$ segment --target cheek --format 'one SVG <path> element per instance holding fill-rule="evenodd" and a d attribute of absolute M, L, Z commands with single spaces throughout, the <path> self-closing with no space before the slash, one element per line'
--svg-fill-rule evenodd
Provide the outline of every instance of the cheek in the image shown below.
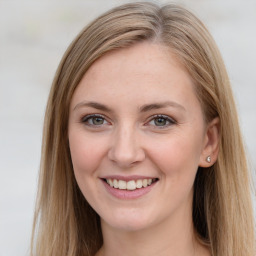
<path fill-rule="evenodd" d="M 197 170 L 200 158 L 200 149 L 198 141 L 196 138 L 182 137 L 177 135 L 158 143 L 155 147 L 151 147 L 150 155 L 152 160 L 158 167 L 160 171 L 165 175 L 172 178 L 173 182 L 181 178 L 185 179 L 189 179 L 194 176 Z"/>
<path fill-rule="evenodd" d="M 79 174 L 79 173 L 84 175 L 93 173 L 97 168 L 100 162 L 100 160 L 104 154 L 104 149 L 102 145 L 103 143 L 84 135 L 83 133 L 77 132 L 72 132 L 72 130 L 69 134 L 69 141 L 71 156 L 72 161 L 75 174 L 75 175 Z"/>
<path fill-rule="evenodd" d="M 71 156 L 75 178 L 79 187 L 87 201 L 89 202 L 92 207 L 97 200 L 94 196 L 95 193 L 99 195 L 99 193 L 96 193 L 97 188 L 95 185 L 95 180 L 97 180 L 97 170 L 104 156 L 104 144 L 102 139 L 92 137 L 94 136 L 87 136 L 82 129 L 82 131 L 78 130 L 71 130 L 69 133 L 69 141 Z"/>

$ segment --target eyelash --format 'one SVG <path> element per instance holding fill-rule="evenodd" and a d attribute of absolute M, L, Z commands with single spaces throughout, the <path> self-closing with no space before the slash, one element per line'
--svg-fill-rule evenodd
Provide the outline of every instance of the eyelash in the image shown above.
<path fill-rule="evenodd" d="M 106 122 L 106 118 L 102 115 L 98 114 L 90 114 L 92 115 L 87 115 L 82 118 L 81 122 L 87 124 L 85 125 L 96 127 L 102 127 L 100 126 L 104 125 L 104 123 L 99 125 L 91 123 L 89 123 L 89 121 L 94 119 L 95 118 L 99 118 L 103 120 L 103 122 Z"/>
<path fill-rule="evenodd" d="M 153 124 L 152 126 L 156 126 L 154 127 L 157 129 L 163 129 L 168 127 L 177 123 L 176 121 L 168 116 L 164 115 L 161 115 L 157 114 L 159 115 L 155 115 L 149 118 L 151 119 L 145 124 L 147 125 L 152 125 L 150 123 L 153 121 L 154 121 L 154 125 Z M 89 126 L 91 126 L 97 128 L 102 126 L 105 125 L 104 122 L 108 122 L 105 117 L 105 116 L 98 114 L 90 114 L 92 115 L 87 115 L 82 118 L 81 121 L 83 123 Z M 94 118 L 99 118 L 103 120 L 103 124 L 99 124 L 99 125 L 91 123 L 89 123 L 90 119 L 92 122 Z M 160 125 L 159 126 L 155 124 L 155 121 L 158 119 L 162 119 L 166 122 L 168 122 L 168 124 Z"/>
<path fill-rule="evenodd" d="M 158 119 L 162 119 L 168 122 L 168 124 L 164 124 L 163 126 L 157 126 L 156 124 L 152 125 L 154 126 L 158 129 L 163 129 L 168 127 L 177 123 L 176 121 L 168 116 L 164 115 L 158 115 L 160 114 L 156 115 L 155 115 L 150 118 L 149 122 L 146 123 L 150 125 L 149 123 L 153 121 L 155 122 Z"/>

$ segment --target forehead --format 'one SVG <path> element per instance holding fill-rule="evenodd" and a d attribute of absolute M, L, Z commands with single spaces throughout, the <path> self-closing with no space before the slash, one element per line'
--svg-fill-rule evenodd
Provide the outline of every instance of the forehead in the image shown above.
<path fill-rule="evenodd" d="M 88 70 L 79 84 L 73 96 L 71 104 L 75 102 L 84 100 L 99 101 L 105 104 L 124 103 L 134 103 L 146 104 L 150 101 L 154 101 L 158 100 L 165 101 L 174 99 L 185 103 L 196 99 L 193 82 L 186 70 L 181 64 L 168 47 L 157 44 L 145 42 L 134 45 L 128 48 L 121 49 L 107 53 L 96 61 Z M 122 97 L 123 101 L 116 101 Z"/>
<path fill-rule="evenodd" d="M 120 71 L 119 76 L 126 73 L 129 74 L 133 73 L 134 76 L 140 76 L 145 75 L 149 76 L 159 72 L 165 68 L 170 68 L 171 65 L 173 69 L 178 69 L 184 73 L 187 77 L 188 75 L 176 56 L 169 47 L 160 44 L 148 42 L 142 42 L 127 48 L 111 51 L 107 53 L 98 59 L 89 69 L 86 73 L 84 77 L 90 77 L 94 76 L 94 78 L 98 79 L 99 72 L 108 76 L 107 77 Z M 133 77 L 129 77 L 130 80 Z"/>

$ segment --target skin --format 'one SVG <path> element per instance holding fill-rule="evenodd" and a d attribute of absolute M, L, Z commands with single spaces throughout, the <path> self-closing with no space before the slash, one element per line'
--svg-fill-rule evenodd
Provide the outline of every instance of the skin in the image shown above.
<path fill-rule="evenodd" d="M 194 86 L 191 78 L 168 48 L 152 43 L 141 43 L 131 47 L 108 53 L 95 62 L 86 73 L 75 91 L 70 104 L 69 131 L 69 142 L 75 177 L 84 196 L 101 218 L 104 243 L 97 255 L 158 255 L 163 256 L 210 255 L 209 250 L 196 241 L 192 220 L 192 210 L 193 184 L 198 166 L 207 167 L 215 162 L 218 152 L 218 119 L 214 119 L 211 123 L 205 124 L 201 106 L 195 94 Z M 140 175 L 159 179 L 148 193 L 136 199 L 123 199 L 117 198 L 108 192 L 102 179 L 110 175 L 117 175 L 127 177 L 133 175 Z M 210 154 L 212 160 L 209 164 L 206 159 Z M 88 116 L 93 114 L 102 115 L 97 118 Z M 162 115 L 159 120 L 155 115 Z"/>

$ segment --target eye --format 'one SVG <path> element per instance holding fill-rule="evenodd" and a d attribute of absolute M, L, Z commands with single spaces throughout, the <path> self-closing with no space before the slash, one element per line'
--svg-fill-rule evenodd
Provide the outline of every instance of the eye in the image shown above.
<path fill-rule="evenodd" d="M 155 126 L 160 128 L 164 128 L 176 123 L 173 119 L 167 116 L 163 115 L 156 115 L 155 117 L 154 115 L 152 119 L 151 117 L 151 119 L 148 123 L 148 125 Z"/>
<path fill-rule="evenodd" d="M 108 124 L 108 123 L 104 117 L 104 116 L 97 114 L 93 114 L 95 115 L 88 115 L 82 118 L 82 123 L 85 123 L 86 125 L 93 126 L 101 126 L 107 124 Z"/>

